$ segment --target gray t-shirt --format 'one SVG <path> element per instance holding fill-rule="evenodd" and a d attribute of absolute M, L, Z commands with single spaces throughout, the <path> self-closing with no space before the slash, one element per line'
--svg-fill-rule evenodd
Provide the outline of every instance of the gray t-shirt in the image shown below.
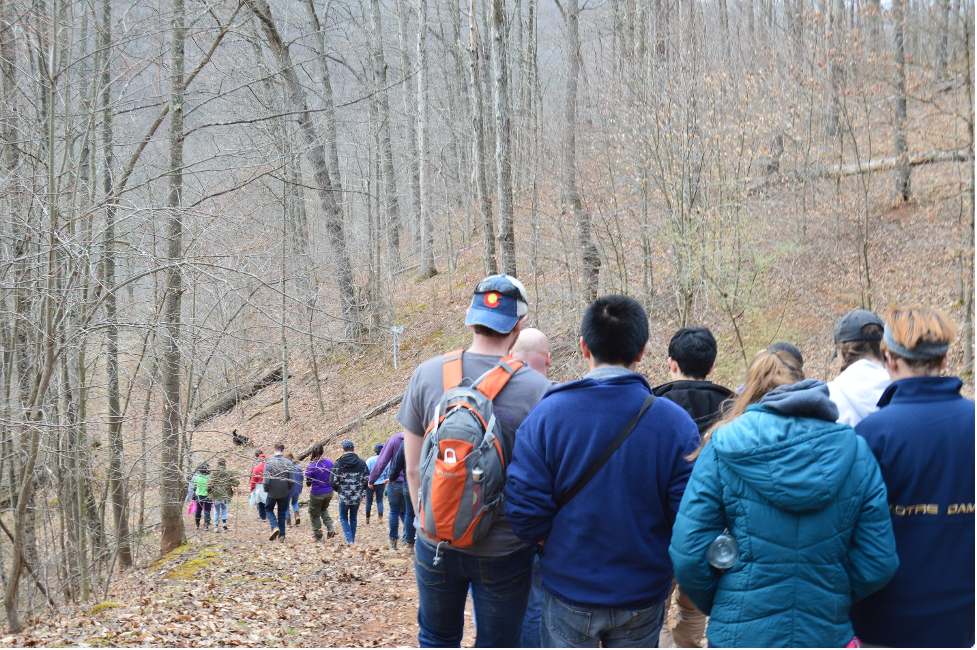
<path fill-rule="evenodd" d="M 502 445 L 510 456 L 515 442 L 515 432 L 528 414 L 550 387 L 550 382 L 543 376 L 525 365 L 511 378 L 493 402 L 495 416 L 500 425 Z M 438 356 L 423 363 L 414 371 L 396 418 L 408 432 L 422 436 L 434 415 L 435 410 L 444 392 L 442 371 L 443 357 Z M 501 511 L 486 536 L 474 543 L 471 547 L 455 549 L 461 552 L 475 555 L 496 557 L 510 554 L 527 546 L 514 535 L 504 515 Z M 463 385 L 469 385 L 494 367 L 501 357 L 465 352 L 463 356 L 463 379 Z M 417 538 L 433 546 L 419 530 Z"/>

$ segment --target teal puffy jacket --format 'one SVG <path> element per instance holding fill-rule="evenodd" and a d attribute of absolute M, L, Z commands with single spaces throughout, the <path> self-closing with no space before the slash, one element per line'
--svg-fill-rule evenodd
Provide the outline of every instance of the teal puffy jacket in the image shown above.
<path fill-rule="evenodd" d="M 669 550 L 678 584 L 704 613 L 709 614 L 708 635 L 710 643 L 718 647 L 844 647 L 854 635 L 849 618 L 849 605 L 886 585 L 898 567 L 885 486 L 877 463 L 864 440 L 848 425 L 835 423 L 837 408 L 830 402 L 826 385 L 813 379 L 773 390 L 738 418 L 716 430 L 698 458 L 680 506 Z M 737 541 L 740 557 L 734 566 L 725 571 L 714 570 L 705 558 L 708 545 L 727 528 Z"/>

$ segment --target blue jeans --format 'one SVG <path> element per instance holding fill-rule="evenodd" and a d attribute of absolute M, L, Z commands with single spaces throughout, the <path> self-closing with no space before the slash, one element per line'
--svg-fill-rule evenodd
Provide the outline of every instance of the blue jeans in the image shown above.
<path fill-rule="evenodd" d="M 339 516 L 341 525 L 347 542 L 354 543 L 357 526 L 357 517 L 359 504 L 347 505 L 339 502 Z"/>
<path fill-rule="evenodd" d="M 266 520 L 267 514 L 267 508 L 264 502 L 259 500 L 257 503 L 257 507 L 259 519 L 263 521 Z"/>
<path fill-rule="evenodd" d="M 402 540 L 408 544 L 415 544 L 414 512 L 406 482 L 387 483 L 389 534 L 390 539 L 398 539 L 399 523 L 403 523 L 404 532 Z"/>
<path fill-rule="evenodd" d="M 532 571 L 532 584 L 521 634 L 519 648 L 542 648 L 540 641 L 540 625 L 542 614 L 542 605 L 544 590 L 541 583 L 540 564 L 539 556 L 535 553 Z"/>
<path fill-rule="evenodd" d="M 542 647 L 645 647 L 658 647 L 659 635 L 665 618 L 665 602 L 644 609 L 574 606 L 565 604 L 544 589 L 542 609 L 542 618 L 539 632 Z"/>
<path fill-rule="evenodd" d="M 221 521 L 226 522 L 228 518 L 227 509 L 228 501 L 214 501 L 214 508 L 215 512 L 214 517 L 214 522 L 217 523 Z"/>
<path fill-rule="evenodd" d="M 300 515 L 300 511 L 299 500 L 300 494 L 296 494 L 290 498 L 291 507 L 296 515 Z"/>
<path fill-rule="evenodd" d="M 382 499 L 386 485 L 387 484 L 376 484 L 373 489 L 368 488 L 366 492 L 366 513 L 367 517 L 370 517 L 372 505 L 375 498 L 378 517 L 383 517 L 383 512 Z"/>
<path fill-rule="evenodd" d="M 436 549 L 423 541 L 415 546 L 415 571 L 419 597 L 418 620 L 420 628 L 418 639 L 420 647 L 459 647 L 464 633 L 464 612 L 470 586 L 472 591 L 473 606 L 477 613 L 475 647 L 517 647 L 530 591 L 534 550 L 531 546 L 503 557 L 474 556 L 442 547 L 440 562 L 435 566 Z"/>
<path fill-rule="evenodd" d="M 286 518 L 289 513 L 289 497 L 285 496 L 277 499 L 268 497 L 266 503 L 266 511 L 271 530 L 279 529 L 279 538 L 284 538 L 286 530 Z M 274 512 L 277 505 L 277 518 Z"/>

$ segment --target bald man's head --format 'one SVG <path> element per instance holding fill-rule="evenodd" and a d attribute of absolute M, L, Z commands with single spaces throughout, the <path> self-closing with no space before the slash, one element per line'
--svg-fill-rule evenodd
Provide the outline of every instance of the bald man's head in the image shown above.
<path fill-rule="evenodd" d="M 521 331 L 511 350 L 513 358 L 525 361 L 533 369 L 546 377 L 550 362 L 550 356 L 547 336 L 535 328 L 526 328 Z"/>

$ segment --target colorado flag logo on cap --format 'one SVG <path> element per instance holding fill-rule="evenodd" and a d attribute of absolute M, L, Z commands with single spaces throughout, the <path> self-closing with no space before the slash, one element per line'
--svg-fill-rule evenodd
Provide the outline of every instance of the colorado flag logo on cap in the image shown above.
<path fill-rule="evenodd" d="M 484 295 L 483 300 L 484 304 L 488 307 L 493 309 L 499 306 L 500 293 L 494 292 L 489 292 Z"/>

